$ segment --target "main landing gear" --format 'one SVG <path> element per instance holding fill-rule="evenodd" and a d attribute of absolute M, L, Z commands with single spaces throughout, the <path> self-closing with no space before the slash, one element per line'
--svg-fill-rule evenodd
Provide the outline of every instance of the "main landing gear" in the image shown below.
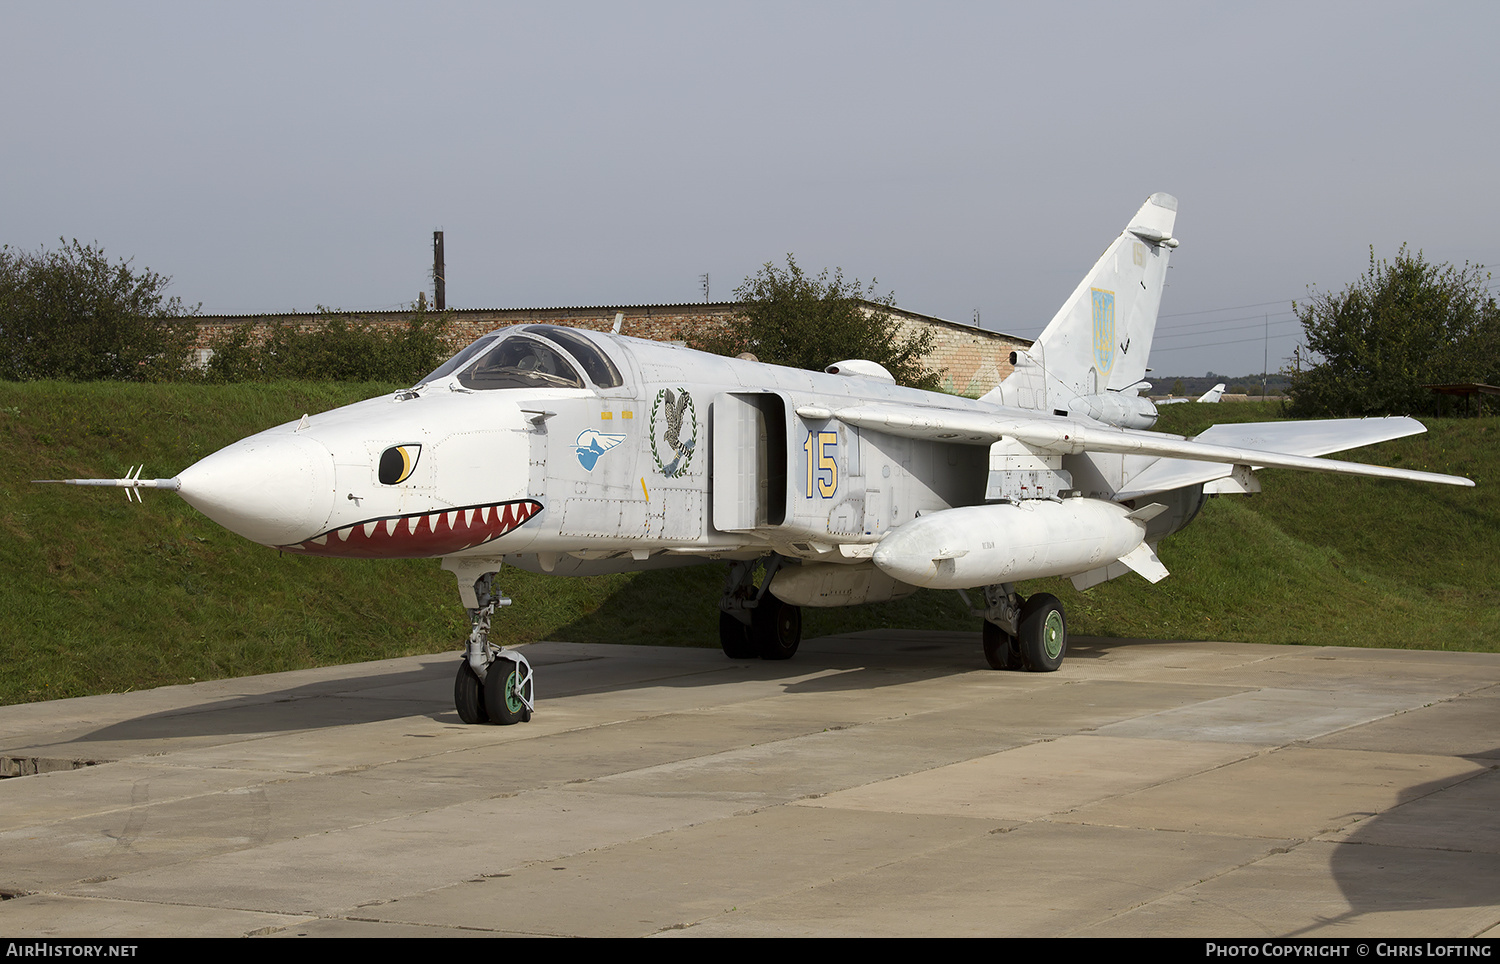
<path fill-rule="evenodd" d="M 731 563 L 720 605 L 720 646 L 727 657 L 738 660 L 760 658 L 768 660 L 784 660 L 792 657 L 800 646 L 801 628 L 801 608 L 782 601 L 769 591 L 770 583 L 782 559 L 774 555 L 765 559 Z M 755 569 L 764 563 L 765 569 L 759 588 L 755 584 Z"/>
<path fill-rule="evenodd" d="M 510 604 L 511 600 L 496 592 L 493 585 L 495 572 L 485 572 L 474 581 L 472 602 L 476 604 L 468 609 L 471 621 L 471 629 L 464 658 L 458 669 L 454 686 L 454 704 L 463 723 L 508 725 L 531 720 L 534 703 L 532 670 L 526 658 L 518 651 L 499 648 L 489 642 L 490 621 L 496 609 Z M 458 572 L 461 588 L 465 577 L 464 573 Z"/>
<path fill-rule="evenodd" d="M 1015 592 L 1013 583 L 983 586 L 985 606 L 981 610 L 970 604 L 966 593 L 960 592 L 973 613 L 983 618 L 982 635 L 985 656 L 990 668 L 1050 672 L 1059 669 L 1066 655 L 1067 641 L 1066 622 L 1061 602 L 1050 593 L 1038 593 L 1024 599 Z"/>

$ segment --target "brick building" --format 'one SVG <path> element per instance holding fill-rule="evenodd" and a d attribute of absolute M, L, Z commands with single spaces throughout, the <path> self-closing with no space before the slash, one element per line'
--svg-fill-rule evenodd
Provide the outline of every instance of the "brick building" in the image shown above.
<path fill-rule="evenodd" d="M 662 341 L 683 341 L 710 328 L 723 326 L 738 311 L 738 302 L 524 309 L 449 309 L 451 346 L 454 351 L 489 331 L 508 326 L 535 322 L 609 331 L 617 313 L 623 314 L 622 334 Z M 888 309 L 903 331 L 931 330 L 935 350 L 925 360 L 928 367 L 944 372 L 944 389 L 974 397 L 990 389 L 1011 371 L 1009 352 L 1031 346 L 1029 340 L 898 309 Z M 316 327 L 328 313 L 278 314 L 198 317 L 199 337 L 196 347 L 200 363 L 206 363 L 215 343 L 241 324 L 268 326 L 276 323 Z M 338 316 L 368 324 L 403 325 L 410 316 L 408 311 L 342 312 Z"/>

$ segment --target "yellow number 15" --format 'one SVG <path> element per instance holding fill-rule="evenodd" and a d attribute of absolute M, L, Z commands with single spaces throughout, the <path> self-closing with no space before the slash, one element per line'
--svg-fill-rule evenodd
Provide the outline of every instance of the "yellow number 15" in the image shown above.
<path fill-rule="evenodd" d="M 825 432 L 815 433 L 810 431 L 804 446 L 807 457 L 807 498 L 813 498 L 815 482 L 818 493 L 824 498 L 829 498 L 836 492 L 838 484 L 838 467 L 834 453 L 837 443 L 837 432 Z"/>

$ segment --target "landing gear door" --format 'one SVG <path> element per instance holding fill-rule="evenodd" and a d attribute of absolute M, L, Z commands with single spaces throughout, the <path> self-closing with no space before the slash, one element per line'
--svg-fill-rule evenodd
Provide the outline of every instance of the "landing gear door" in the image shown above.
<path fill-rule="evenodd" d="M 714 398 L 712 421 L 712 526 L 719 531 L 744 531 L 779 525 L 785 521 L 786 489 L 786 406 L 780 395 L 765 393 L 721 393 Z"/>

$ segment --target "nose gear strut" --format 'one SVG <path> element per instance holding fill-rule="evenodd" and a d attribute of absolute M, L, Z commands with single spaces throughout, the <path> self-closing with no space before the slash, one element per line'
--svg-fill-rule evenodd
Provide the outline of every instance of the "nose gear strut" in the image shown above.
<path fill-rule="evenodd" d="M 460 719 L 467 724 L 491 723 L 505 725 L 530 721 L 534 708 L 534 689 L 532 668 L 524 655 L 516 650 L 498 647 L 490 642 L 491 619 L 497 609 L 511 604 L 511 600 L 496 590 L 493 583 L 498 570 L 482 572 L 472 584 L 472 606 L 466 607 L 472 624 L 464 657 L 455 680 L 454 701 Z M 466 573 L 455 570 L 462 591 Z"/>

